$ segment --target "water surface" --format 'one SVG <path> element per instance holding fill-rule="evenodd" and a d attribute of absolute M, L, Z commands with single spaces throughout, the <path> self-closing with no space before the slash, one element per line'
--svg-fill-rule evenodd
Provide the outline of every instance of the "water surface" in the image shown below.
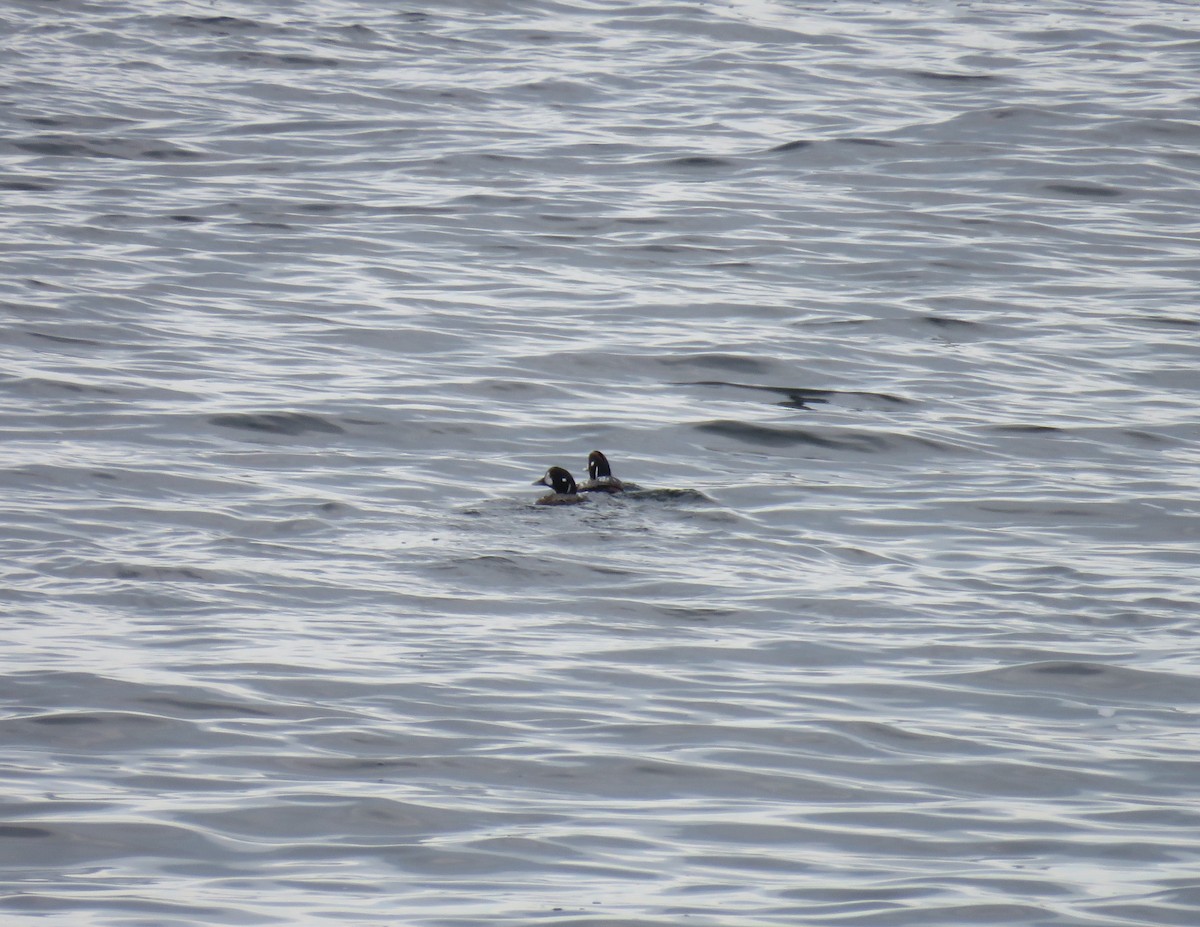
<path fill-rule="evenodd" d="M 209 924 L 632 925 L 1193 925 L 1200 907 L 1200 686 L 1195 655 L 1200 376 L 1197 14 L 1191 3 L 780 3 L 454 2 L 427 9 L 352 2 L 66 3 L 0 10 L 3 371 L 0 381 L 4 743 L 0 910 L 14 923 L 139 927 Z M 534 481 L 552 464 L 581 474 L 594 447 L 644 491 L 567 507 L 537 507 Z"/>

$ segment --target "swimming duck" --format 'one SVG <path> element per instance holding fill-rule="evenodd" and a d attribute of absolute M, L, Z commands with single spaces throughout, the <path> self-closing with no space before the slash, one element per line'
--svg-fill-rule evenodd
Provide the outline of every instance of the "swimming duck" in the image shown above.
<path fill-rule="evenodd" d="M 600 450 L 594 450 L 589 454 L 588 463 L 589 480 L 577 487 L 579 492 L 590 492 L 619 493 L 625 491 L 625 487 L 619 479 L 612 475 L 611 468 L 605 455 Z"/>
<path fill-rule="evenodd" d="M 541 479 L 532 484 L 551 486 L 552 492 L 538 499 L 536 504 L 543 505 L 554 505 L 571 504 L 588 501 L 586 497 L 579 495 L 575 481 L 571 474 L 562 467 L 551 467 Z"/>

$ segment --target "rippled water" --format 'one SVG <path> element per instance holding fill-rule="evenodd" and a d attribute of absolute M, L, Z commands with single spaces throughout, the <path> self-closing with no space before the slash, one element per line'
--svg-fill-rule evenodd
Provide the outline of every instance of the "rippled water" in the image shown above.
<path fill-rule="evenodd" d="M 1200 696 L 1195 621 L 1200 601 L 1200 260 L 1200 7 L 1186 3 L 454 2 L 426 8 L 341 1 L 164 3 L 14 2 L 0 10 L 0 170 L 3 309 L 3 603 L 0 906 L 6 922 L 163 927 L 204 924 L 639 925 L 1183 925 L 1200 920 Z M 563 507 L 537 507 L 534 481 L 553 463 L 581 473 L 593 447 L 645 491 Z"/>

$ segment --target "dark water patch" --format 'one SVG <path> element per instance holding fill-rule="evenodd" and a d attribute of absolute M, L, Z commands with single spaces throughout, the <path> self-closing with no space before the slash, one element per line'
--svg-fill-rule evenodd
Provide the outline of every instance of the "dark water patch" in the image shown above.
<path fill-rule="evenodd" d="M 1037 424 L 1013 423 L 998 425 L 988 426 L 987 430 L 999 434 L 1032 435 L 1037 434 L 1054 435 L 1066 433 L 1061 427 Z"/>
<path fill-rule="evenodd" d="M 261 29 L 265 25 L 252 20 L 226 15 L 203 16 L 185 15 L 170 17 L 169 22 L 180 27 L 204 31 L 220 36 L 226 36 L 235 32 L 243 32 Z"/>
<path fill-rule="evenodd" d="M 1093 676 L 1102 674 L 1107 670 L 1103 666 L 1092 664 L 1069 662 L 1053 662 L 1032 665 L 1027 668 L 1031 673 L 1043 674 L 1077 676 Z"/>
<path fill-rule="evenodd" d="M 1111 198 L 1121 196 L 1124 191 L 1110 187 L 1090 184 L 1054 183 L 1043 185 L 1043 189 L 1054 192 L 1091 198 Z"/>
<path fill-rule="evenodd" d="M 500 554 L 484 554 L 456 559 L 448 562 L 431 564 L 430 568 L 434 570 L 456 570 L 463 567 L 482 567 L 489 570 L 497 569 L 505 573 L 510 573 L 516 571 L 523 571 L 527 573 L 537 573 L 540 569 L 538 563 L 533 563 L 528 566 L 522 563 L 514 556 L 508 556 Z"/>
<path fill-rule="evenodd" d="M 340 202 L 310 202 L 297 205 L 295 209 L 301 212 L 317 215 L 348 214 L 358 209 L 357 205 Z"/>
<path fill-rule="evenodd" d="M 599 562 L 583 563 L 583 570 L 605 577 L 641 577 L 643 573 L 639 570 L 622 568 L 612 565 Z"/>
<path fill-rule="evenodd" d="M 694 425 L 695 430 L 728 438 L 744 444 L 765 447 L 812 446 L 831 450 L 870 453 L 894 452 L 907 445 L 929 450 L 945 450 L 944 445 L 929 439 L 863 432 L 844 431 L 820 433 L 815 430 L 762 425 L 729 420 L 714 420 Z"/>
<path fill-rule="evenodd" d="M 207 420 L 214 425 L 250 431 L 292 436 L 308 433 L 342 434 L 346 431 L 342 427 L 319 416 L 295 412 L 283 412 L 279 413 L 231 413 L 212 416 Z"/>
<path fill-rule="evenodd" d="M 119 391 L 114 389 L 86 384 L 36 377 L 17 380 L 2 378 L 0 382 L 8 382 L 19 388 L 35 394 L 56 393 L 63 393 L 81 396 L 90 396 L 113 397 L 119 395 Z"/>
<path fill-rule="evenodd" d="M 46 333 L 34 331 L 27 331 L 26 334 L 31 337 L 60 344 L 96 347 L 104 345 L 98 341 L 87 339 L 66 336 L 54 335 Z"/>
<path fill-rule="evenodd" d="M 1186 443 L 1169 436 L 1140 429 L 1126 429 L 1119 432 L 1141 446 L 1155 447 L 1173 447 Z"/>
<path fill-rule="evenodd" d="M 94 220 L 97 227 L 124 227 L 129 228 L 141 226 L 144 221 L 142 217 L 123 213 L 114 213 L 110 212 L 97 215 Z"/>
<path fill-rule="evenodd" d="M 99 134 L 103 131 L 122 126 L 126 126 L 136 123 L 132 119 L 109 116 L 103 116 L 78 113 L 52 115 L 35 115 L 24 117 L 27 124 L 53 129 L 64 129 L 78 132 Z"/>
<path fill-rule="evenodd" d="M 970 74 L 947 72 L 940 72 L 923 70 L 908 72 L 913 76 L 923 79 L 945 82 L 971 84 L 994 82 L 998 80 L 997 76 L 986 74 Z"/>
<path fill-rule="evenodd" d="M 763 391 L 786 396 L 788 398 L 775 404 L 777 405 L 804 410 L 810 410 L 813 404 L 825 404 L 829 402 L 829 396 L 833 395 L 832 391 L 797 388 L 780 388 L 730 383 L 719 381 L 695 381 L 677 385 L 694 385 L 736 388 Z"/>
<path fill-rule="evenodd" d="M 641 226 L 661 226 L 669 224 L 669 220 L 658 216 L 625 216 L 623 217 L 618 217 L 615 221 L 619 224 Z"/>
<path fill-rule="evenodd" d="M 208 581 L 209 577 L 200 571 L 191 568 L 176 567 L 116 565 L 112 567 L 112 578 L 124 580 L 145 580 L 159 582 L 192 581 Z"/>
<path fill-rule="evenodd" d="M 142 698 L 134 700 L 158 708 L 167 707 L 179 709 L 206 717 L 215 715 L 222 716 L 231 714 L 258 717 L 274 717 L 274 712 L 226 701 L 191 699 L 163 696 L 158 696 L 153 698 Z"/>
<path fill-rule="evenodd" d="M 47 726 L 69 726 L 102 723 L 104 719 L 97 715 L 93 715 L 73 713 L 63 713 L 38 716 L 25 719 L 31 724 Z"/>
<path fill-rule="evenodd" d="M 255 67 L 295 70 L 300 69 L 331 69 L 339 67 L 341 63 L 338 59 L 314 55 L 269 53 L 265 52 L 248 52 L 244 51 L 228 56 L 240 64 Z"/>
<path fill-rule="evenodd" d="M 377 208 L 381 215 L 396 216 L 452 216 L 456 214 L 454 210 L 448 207 L 412 204 L 400 204 Z"/>
<path fill-rule="evenodd" d="M 556 102 L 564 102 L 569 99 L 594 96 L 594 88 L 586 82 L 550 78 L 523 83 L 512 89 L 519 91 L 529 91 L 551 97 Z M 530 36 L 525 36 L 526 40 L 531 40 Z"/>
<path fill-rule="evenodd" d="M 909 900 L 926 898 L 936 895 L 938 890 L 930 886 L 906 886 L 892 885 L 881 887 L 871 887 L 856 883 L 853 887 L 807 887 L 800 889 L 787 889 L 779 893 L 782 898 L 803 900 L 807 902 L 817 901 L 824 904 L 843 902 L 853 904 L 857 908 L 869 905 L 889 908 Z"/>
<path fill-rule="evenodd" d="M 913 405 L 912 400 L 893 395 L 866 391 L 849 391 L 749 384 L 721 381 L 688 381 L 673 385 L 687 385 L 721 387 L 767 392 L 788 397 L 775 404 L 783 407 L 809 410 L 813 404 L 824 404 L 841 397 L 854 397 L 882 402 L 891 405 Z"/>
<path fill-rule="evenodd" d="M 637 246 L 635 250 L 645 253 L 676 254 L 683 255 L 705 253 L 721 253 L 723 249 L 692 244 L 667 244 L 656 243 Z"/>
<path fill-rule="evenodd" d="M 883 140 L 864 137 L 841 137 L 833 139 L 833 141 L 840 144 L 847 144 L 868 147 L 880 147 L 887 148 L 896 147 L 895 143 Z"/>
<path fill-rule="evenodd" d="M 709 367 L 740 372 L 764 372 L 770 366 L 765 362 L 755 358 L 745 356 L 720 353 L 704 353 L 669 357 L 663 357 L 655 358 L 658 362 L 667 366 L 690 366 Z"/>
<path fill-rule="evenodd" d="M 45 156 L 129 160 L 174 161 L 200 160 L 208 157 L 202 153 L 158 140 L 114 138 L 85 138 L 61 136 L 45 136 L 14 142 L 15 147 L 31 153 Z"/>
<path fill-rule="evenodd" d="M 711 168 L 732 166 L 733 162 L 728 160 L 710 156 L 688 156 L 665 161 L 665 166 L 681 167 L 690 169 L 701 168 Z"/>
<path fill-rule="evenodd" d="M 837 318 L 817 320 L 805 320 L 801 322 L 790 322 L 792 328 L 826 328 L 839 329 L 847 327 L 870 326 L 880 324 L 879 318 L 862 316 L 847 318 Z"/>
<path fill-rule="evenodd" d="M 4 723 L 6 740 L 34 740 L 74 751 L 82 750 L 104 754 L 111 750 L 134 749 L 173 749 L 182 746 L 194 746 L 197 734 L 194 723 L 139 711 L 104 709 L 100 710 L 64 710 L 7 719 Z"/>
<path fill-rule="evenodd" d="M 1173 327 L 1189 329 L 1200 328 L 1200 319 L 1161 315 L 1149 315 L 1144 317 L 1144 321 L 1154 324 L 1166 327 Z"/>
<path fill-rule="evenodd" d="M 1024 693 L 1031 692 L 1051 693 L 1089 699 L 1104 698 L 1120 701 L 1140 701 L 1175 708 L 1182 704 L 1200 703 L 1200 679 L 1162 671 L 1151 672 L 1120 665 L 1099 663 L 1085 660 L 1065 660 L 1061 659 L 1022 664 L 962 675 L 988 687 L 994 686 Z"/>
<path fill-rule="evenodd" d="M 23 847 L 22 866 L 34 868 L 52 867 L 55 871 L 92 872 L 128 864 L 129 860 L 146 857 L 161 860 L 199 861 L 213 859 L 215 842 L 206 835 L 173 825 L 66 819 L 53 821 L 50 843 L 30 842 Z M 106 909 L 118 922 L 150 924 L 205 924 L 228 923 L 227 912 L 219 908 L 149 900 L 135 896 L 101 900 L 91 896 L 87 901 L 88 914 L 79 917 L 53 918 L 63 923 L 85 924 L 99 909 Z M 45 901 L 31 891 L 27 894 L 6 897 L 4 905 L 45 916 Z M 256 921 L 239 918 L 238 923 L 263 923 L 261 919 Z"/>
<path fill-rule="evenodd" d="M 472 193 L 455 198 L 452 202 L 456 204 L 470 205 L 490 209 L 519 208 L 540 203 L 538 198 L 530 196 L 500 194 L 496 193 Z"/>
<path fill-rule="evenodd" d="M 18 825 L 0 825 L 0 838 L 42 838 L 52 836 L 53 832 L 43 828 Z"/>
<path fill-rule="evenodd" d="M 679 620 L 700 623 L 720 622 L 739 614 L 737 610 L 713 606 L 669 605 L 657 605 L 651 604 L 653 611 L 671 620 Z"/>
<path fill-rule="evenodd" d="M 19 180 L 0 180 L 0 190 L 6 190 L 14 192 L 44 192 L 54 190 L 55 186 L 50 184 L 35 181 Z"/>
<path fill-rule="evenodd" d="M 976 507 L 979 511 L 1003 515 L 1032 515 L 1042 517 L 1051 516 L 1064 519 L 1090 519 L 1098 517 L 1103 512 L 1080 506 L 1046 506 L 1040 502 L 1025 504 L 1019 503 L 1001 502 L 999 503 L 978 503 Z"/>
<path fill-rule="evenodd" d="M 801 139 L 783 143 L 767 150 L 772 153 L 781 153 L 800 150 L 810 147 L 814 144 L 812 141 Z"/>
<path fill-rule="evenodd" d="M 185 224 L 194 224 L 206 222 L 208 220 L 203 217 L 187 214 L 171 214 L 165 217 L 172 221 Z"/>
<path fill-rule="evenodd" d="M 941 328 L 973 328 L 980 329 L 985 327 L 981 323 L 954 317 L 935 315 L 922 316 L 922 321 L 933 326 Z"/>
<path fill-rule="evenodd" d="M 378 47 L 383 47 L 390 50 L 392 46 L 380 46 L 375 44 L 383 39 L 378 31 L 360 23 L 354 23 L 338 27 L 333 30 L 333 34 L 343 37 L 347 41 L 363 48 Z"/>

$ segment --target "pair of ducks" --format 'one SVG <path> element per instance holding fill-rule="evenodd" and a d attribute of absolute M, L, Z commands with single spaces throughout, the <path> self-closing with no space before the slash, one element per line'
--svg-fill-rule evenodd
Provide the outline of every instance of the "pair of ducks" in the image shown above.
<path fill-rule="evenodd" d="M 587 501 L 587 497 L 583 493 L 595 492 L 602 493 L 622 493 L 626 488 L 612 473 L 608 460 L 602 452 L 597 450 L 590 453 L 588 459 L 588 468 L 589 480 L 578 486 L 569 471 L 560 467 L 550 467 L 541 480 L 535 481 L 533 485 L 545 485 L 551 488 L 552 492 L 537 500 L 538 505 L 551 505 L 570 504 Z"/>

